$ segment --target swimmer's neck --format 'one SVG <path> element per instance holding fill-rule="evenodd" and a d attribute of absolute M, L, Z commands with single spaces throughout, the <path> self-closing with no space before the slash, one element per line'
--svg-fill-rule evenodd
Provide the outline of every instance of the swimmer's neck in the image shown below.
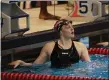
<path fill-rule="evenodd" d="M 60 42 L 63 46 L 66 45 L 72 44 L 72 39 L 70 38 L 66 38 L 62 37 L 58 40 L 59 44 Z"/>

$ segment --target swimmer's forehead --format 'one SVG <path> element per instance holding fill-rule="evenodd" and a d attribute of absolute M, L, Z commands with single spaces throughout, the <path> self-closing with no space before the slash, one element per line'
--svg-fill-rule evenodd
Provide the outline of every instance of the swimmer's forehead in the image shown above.
<path fill-rule="evenodd" d="M 60 20 L 56 22 L 55 26 L 57 26 L 62 23 L 66 23 L 66 24 L 71 23 L 73 22 L 70 20 Z M 64 25 L 65 24 L 63 24 L 63 25 Z"/>

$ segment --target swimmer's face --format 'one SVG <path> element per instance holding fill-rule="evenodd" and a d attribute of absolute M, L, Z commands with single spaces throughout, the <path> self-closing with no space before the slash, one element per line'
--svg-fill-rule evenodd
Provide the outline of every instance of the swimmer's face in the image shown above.
<path fill-rule="evenodd" d="M 63 36 L 69 38 L 74 38 L 74 29 L 71 23 L 69 23 L 65 25 L 64 24 L 61 30 L 60 31 L 61 36 Z"/>

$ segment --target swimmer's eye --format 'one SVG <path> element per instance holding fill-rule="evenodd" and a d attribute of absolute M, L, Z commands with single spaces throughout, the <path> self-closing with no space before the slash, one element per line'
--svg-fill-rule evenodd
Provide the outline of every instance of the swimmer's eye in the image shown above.
<path fill-rule="evenodd" d="M 68 25 L 64 28 L 68 29 L 73 28 L 69 25 Z"/>
<path fill-rule="evenodd" d="M 69 26 L 70 25 L 66 26 L 66 29 L 72 28 Z"/>

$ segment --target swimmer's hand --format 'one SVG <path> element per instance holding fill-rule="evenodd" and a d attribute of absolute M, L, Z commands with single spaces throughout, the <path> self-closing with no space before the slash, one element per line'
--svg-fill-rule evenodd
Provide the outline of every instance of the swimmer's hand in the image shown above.
<path fill-rule="evenodd" d="M 32 63 L 27 63 L 21 60 L 18 60 L 14 61 L 8 64 L 8 65 L 15 66 L 12 68 L 15 68 L 19 66 L 32 66 Z"/>
<path fill-rule="evenodd" d="M 15 66 L 12 68 L 15 68 L 19 66 L 25 66 L 26 62 L 25 62 L 21 60 L 18 60 L 14 61 L 8 64 L 8 65 Z"/>

